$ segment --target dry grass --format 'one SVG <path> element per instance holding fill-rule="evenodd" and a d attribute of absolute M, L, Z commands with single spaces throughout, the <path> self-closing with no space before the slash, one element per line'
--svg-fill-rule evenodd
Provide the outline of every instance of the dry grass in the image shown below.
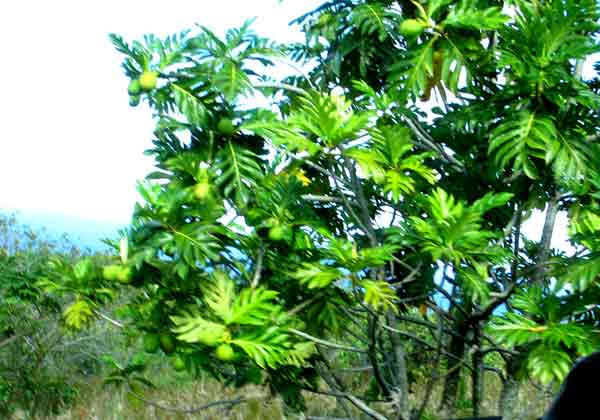
<path fill-rule="evenodd" d="M 103 386 L 99 380 L 89 383 L 82 389 L 78 404 L 58 416 L 45 418 L 57 420 L 175 420 L 202 419 L 208 420 L 285 419 L 302 419 L 323 416 L 347 418 L 347 414 L 333 397 L 305 393 L 308 408 L 303 415 L 295 414 L 286 409 L 281 399 L 269 396 L 265 389 L 257 386 L 248 386 L 241 389 L 225 388 L 214 380 L 205 378 L 193 381 L 185 373 L 176 377 L 167 370 L 158 370 L 153 377 L 158 386 L 155 390 L 148 388 L 140 391 L 144 398 L 166 406 L 183 408 L 195 407 L 218 400 L 234 399 L 240 396 L 249 399 L 249 402 L 231 407 L 219 406 L 194 414 L 171 412 L 149 405 L 127 395 L 127 391 Z M 524 386 L 520 394 L 520 410 L 523 414 L 523 420 L 533 419 L 541 415 L 550 402 L 547 396 L 531 385 Z M 501 384 L 497 377 L 490 375 L 486 380 L 485 399 L 482 404 L 482 415 L 494 415 L 498 413 L 497 403 L 501 388 Z M 437 420 L 441 418 L 436 409 L 441 393 L 441 386 L 437 386 L 434 391 L 424 420 Z M 469 416 L 469 390 L 465 389 L 458 403 L 460 409 L 458 416 Z M 410 398 L 415 405 L 422 400 L 425 390 L 423 385 L 416 385 Z M 380 404 L 373 407 L 392 417 L 393 407 Z M 354 408 L 350 407 L 353 416 L 358 419 L 367 418 Z M 25 419 L 25 417 L 17 415 L 13 419 Z M 362 388 L 368 388 L 366 382 Z"/>

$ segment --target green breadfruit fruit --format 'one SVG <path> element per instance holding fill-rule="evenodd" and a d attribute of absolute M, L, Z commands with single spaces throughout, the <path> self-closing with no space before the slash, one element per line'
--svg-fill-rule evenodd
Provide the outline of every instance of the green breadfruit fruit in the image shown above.
<path fill-rule="evenodd" d="M 149 353 L 156 353 L 158 350 L 160 346 L 160 340 L 158 335 L 156 334 L 148 334 L 144 336 L 143 341 L 143 346 L 145 351 Z"/>
<path fill-rule="evenodd" d="M 230 136 L 234 134 L 236 132 L 236 128 L 231 119 L 226 118 L 222 118 L 218 123 L 217 128 L 220 133 L 226 136 Z"/>
<path fill-rule="evenodd" d="M 408 37 L 415 37 L 421 34 L 428 25 L 424 22 L 419 20 L 413 19 L 406 19 L 400 24 L 399 31 L 403 36 Z"/>
<path fill-rule="evenodd" d="M 174 339 L 172 335 L 165 333 L 161 334 L 159 338 L 160 342 L 160 347 L 165 354 L 170 354 L 174 352 L 176 347 L 176 344 Z"/>
<path fill-rule="evenodd" d="M 129 99 L 129 105 L 133 107 L 135 107 L 139 105 L 141 100 L 141 97 L 138 95 L 131 95 Z"/>
<path fill-rule="evenodd" d="M 103 267 L 102 271 L 104 279 L 108 280 L 109 281 L 116 281 L 118 277 L 121 270 L 121 267 L 118 265 L 110 265 Z"/>
<path fill-rule="evenodd" d="M 217 358 L 223 361 L 227 362 L 232 361 L 235 357 L 235 352 L 231 345 L 227 344 L 222 344 L 217 347 L 217 348 L 215 352 Z"/>
<path fill-rule="evenodd" d="M 141 88 L 140 81 L 136 79 L 134 79 L 129 83 L 128 87 L 128 91 L 129 95 L 135 96 L 139 96 L 139 93 L 140 95 L 142 89 Z"/>
<path fill-rule="evenodd" d="M 140 86 L 142 90 L 146 91 L 150 91 L 156 88 L 158 79 L 158 73 L 153 71 L 146 71 L 141 74 L 138 80 Z"/>
<path fill-rule="evenodd" d="M 173 359 L 172 364 L 172 365 L 175 371 L 179 372 L 184 371 L 186 367 L 184 359 L 179 356 L 177 356 Z"/>

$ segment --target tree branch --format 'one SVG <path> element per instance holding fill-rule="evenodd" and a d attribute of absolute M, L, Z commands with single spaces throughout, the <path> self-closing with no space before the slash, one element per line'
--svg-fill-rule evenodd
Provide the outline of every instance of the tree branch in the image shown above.
<path fill-rule="evenodd" d="M 507 301 L 516 289 L 516 282 L 512 282 L 505 290 L 494 299 L 482 310 L 476 312 L 468 318 L 471 323 L 475 323 L 487 319 L 491 315 L 496 308 Z"/>
<path fill-rule="evenodd" d="M 125 324 L 116 320 L 113 319 L 101 312 L 97 310 L 93 311 L 101 318 L 116 326 L 120 328 L 124 328 L 125 326 Z"/>
<path fill-rule="evenodd" d="M 341 203 L 344 201 L 340 198 L 323 195 L 303 194 L 305 195 L 301 195 L 301 198 L 306 201 L 321 202 L 326 202 Z"/>
<path fill-rule="evenodd" d="M 377 316 L 372 314 L 370 314 L 368 322 L 369 334 L 369 338 L 368 357 L 370 362 L 373 367 L 374 376 L 383 393 L 384 398 L 390 396 L 390 386 L 387 382 L 383 376 L 379 367 L 379 363 L 377 359 L 376 338 Z"/>
<path fill-rule="evenodd" d="M 281 83 L 275 83 L 260 82 L 252 84 L 255 89 L 265 89 L 272 88 L 280 90 L 286 90 L 297 93 L 301 95 L 307 96 L 308 92 L 303 89 L 297 87 L 289 84 Z"/>
<path fill-rule="evenodd" d="M 436 151 L 440 154 L 445 161 L 451 164 L 456 167 L 456 169 L 463 173 L 465 170 L 464 164 L 446 152 L 443 147 L 435 143 L 434 139 L 432 139 L 428 133 L 414 120 L 408 116 L 403 116 L 406 123 L 416 136 L 421 143 L 431 150 Z"/>
<path fill-rule="evenodd" d="M 264 255 L 265 251 L 265 247 L 263 242 L 261 239 L 260 243 L 259 248 L 256 265 L 252 281 L 251 286 L 253 289 L 257 287 L 261 277 L 263 262 Z"/>
<path fill-rule="evenodd" d="M 533 279 L 534 284 L 542 285 L 546 274 L 545 264 L 548 259 L 556 218 L 559 208 L 559 194 L 555 192 L 555 196 L 548 202 L 545 220 L 540 243 L 540 248 L 537 257 L 537 264 L 539 264 L 538 269 L 534 272 Z"/>
<path fill-rule="evenodd" d="M 368 353 L 366 350 L 354 347 L 342 345 L 315 337 L 301 331 L 297 330 L 293 328 L 289 328 L 288 331 L 296 335 L 304 338 L 315 343 L 320 344 L 327 347 L 348 351 L 367 354 Z"/>

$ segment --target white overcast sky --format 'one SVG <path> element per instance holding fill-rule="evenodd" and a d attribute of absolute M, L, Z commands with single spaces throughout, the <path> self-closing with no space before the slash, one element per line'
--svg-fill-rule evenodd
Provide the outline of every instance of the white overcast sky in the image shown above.
<path fill-rule="evenodd" d="M 0 106 L 0 210 L 15 210 L 57 215 L 119 225 L 127 224 L 137 196 L 134 184 L 152 169 L 152 160 L 141 153 L 150 146 L 153 124 L 147 107 L 129 108 L 126 90 L 128 82 L 120 67 L 122 58 L 108 41 L 108 33 L 115 32 L 130 40 L 151 32 L 163 37 L 200 23 L 221 34 L 228 28 L 238 26 L 251 17 L 257 17 L 254 27 L 258 33 L 280 41 L 300 40 L 300 33 L 287 25 L 290 20 L 321 4 L 323 0 L 286 0 L 281 4 L 276 0 L 169 0 L 104 0 L 100 1 L 52 0 L 0 0 L 0 38 L 2 42 Z M 526 228 L 530 237 L 540 237 L 542 218 L 538 215 Z M 567 238 L 562 228 L 555 240 L 557 246 Z"/>

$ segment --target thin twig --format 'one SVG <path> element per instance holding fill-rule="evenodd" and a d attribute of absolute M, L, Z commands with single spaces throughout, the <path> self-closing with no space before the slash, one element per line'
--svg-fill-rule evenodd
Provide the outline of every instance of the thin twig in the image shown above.
<path fill-rule="evenodd" d="M 343 158 L 343 162 L 350 175 L 352 184 L 353 184 L 360 208 L 363 220 L 363 223 L 367 229 L 366 233 L 370 241 L 371 247 L 377 247 L 377 240 L 372 226 L 371 219 L 368 208 L 368 203 L 365 196 L 364 191 L 356 173 L 355 167 L 353 167 L 350 161 L 344 156 Z"/>
<path fill-rule="evenodd" d="M 99 311 L 96 310 L 95 313 L 101 318 L 116 326 L 120 328 L 124 328 L 125 326 L 125 324 L 116 320 L 113 319 Z"/>
<path fill-rule="evenodd" d="M 343 388 L 341 382 L 337 378 L 331 371 L 331 368 L 326 356 L 320 348 L 316 346 L 317 350 L 323 359 L 323 363 L 317 363 L 315 366 L 319 375 L 331 389 L 332 391 L 336 391 L 340 388 L 343 393 Z M 352 411 L 351 413 L 350 408 L 344 400 L 344 397 L 341 395 L 335 395 L 336 399 L 338 400 L 338 404 L 342 407 L 348 417 L 353 418 Z"/>
<path fill-rule="evenodd" d="M 291 91 L 302 95 L 307 96 L 308 92 L 303 89 L 297 87 L 292 85 L 283 83 L 278 83 L 258 82 L 253 84 L 253 87 L 257 89 L 266 88 L 271 88 Z"/>
<path fill-rule="evenodd" d="M 382 324 L 382 328 L 410 338 L 418 342 L 428 348 L 435 350 L 436 348 L 435 346 L 429 343 L 423 339 L 409 332 L 396 329 L 392 327 Z M 460 365 L 464 365 L 468 370 L 473 370 L 473 367 L 471 366 L 459 357 L 451 353 L 442 350 L 442 354 L 451 358 L 458 361 Z"/>
<path fill-rule="evenodd" d="M 300 196 L 302 197 L 301 198 L 306 201 L 323 202 L 328 202 L 341 203 L 344 201 L 340 198 L 323 195 L 305 194 Z"/>
<path fill-rule="evenodd" d="M 369 228 L 365 225 L 363 221 L 356 213 L 344 193 L 341 189 L 336 178 L 334 176 L 332 179 L 336 188 L 339 192 L 339 194 L 343 202 L 345 207 L 350 215 L 357 223 L 360 228 L 369 236 Z"/>
<path fill-rule="evenodd" d="M 296 335 L 304 338 L 308 340 L 327 347 L 348 351 L 367 354 L 366 350 L 354 347 L 342 345 L 315 337 L 301 331 L 297 330 L 291 327 L 288 331 Z"/>
<path fill-rule="evenodd" d="M 264 255 L 265 251 L 265 247 L 263 242 L 261 239 L 258 253 L 257 260 L 252 281 L 251 286 L 254 290 L 257 287 L 261 277 L 263 262 Z"/>
<path fill-rule="evenodd" d="M 344 394 L 344 397 L 350 401 L 354 405 L 366 414 L 372 418 L 378 420 L 389 420 L 379 413 L 367 406 L 363 401 L 352 395 L 348 394 Z"/>
<path fill-rule="evenodd" d="M 464 172 L 465 168 L 463 163 L 459 161 L 455 158 L 447 153 L 442 146 L 435 143 L 435 142 L 423 128 L 414 120 L 408 116 L 404 116 L 405 122 L 417 137 L 419 141 L 432 150 L 439 152 L 442 157 L 449 163 L 457 167 L 460 172 Z"/>

